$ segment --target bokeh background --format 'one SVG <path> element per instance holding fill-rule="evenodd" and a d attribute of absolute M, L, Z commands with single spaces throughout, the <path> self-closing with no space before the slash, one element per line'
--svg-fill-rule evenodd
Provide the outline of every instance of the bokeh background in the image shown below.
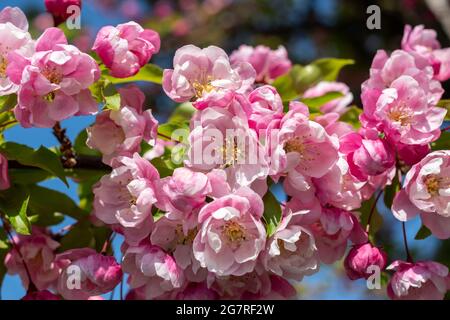
<path fill-rule="evenodd" d="M 357 63 L 344 69 L 339 79 L 350 87 L 355 97 L 354 103 L 360 105 L 360 85 L 368 77 L 371 61 L 377 49 L 395 50 L 399 48 L 404 26 L 423 24 L 430 28 L 436 29 L 443 47 L 450 47 L 450 12 L 445 16 L 445 8 L 450 11 L 450 1 L 444 0 L 353 1 L 347 0 L 157 0 L 83 0 L 81 30 L 70 34 L 71 41 L 82 50 L 89 52 L 97 32 L 103 25 L 113 25 L 133 20 L 160 33 L 162 41 L 161 52 L 152 58 L 152 62 L 163 67 L 171 67 L 174 51 L 182 45 L 189 44 L 200 46 L 217 45 L 230 53 L 241 44 L 257 45 L 264 44 L 274 48 L 281 44 L 285 46 L 293 63 L 305 64 L 322 57 L 352 58 Z M 300 299 L 386 299 L 385 288 L 378 290 L 368 290 L 364 280 L 352 281 L 347 280 L 341 262 L 331 266 L 322 267 L 319 273 L 305 279 L 297 285 Z M 418 241 L 413 239 L 420 226 L 420 221 L 416 219 L 407 223 L 409 245 L 416 260 L 433 259 L 450 266 L 450 241 L 439 241 L 433 237 Z M 387 208 L 379 201 L 378 208 L 384 219 L 383 226 L 377 236 L 377 241 L 388 251 L 390 259 L 405 259 L 402 240 L 401 223 L 394 219 Z M 52 26 L 52 17 L 45 12 L 44 0 L 0 0 L 0 9 L 6 6 L 18 6 L 25 12 L 30 22 L 31 33 L 36 39 L 45 28 Z M 6 139 L 35 147 L 58 145 L 50 129 L 26 129 L 16 126 L 5 132 Z M 146 94 L 146 105 L 151 108 L 159 121 L 164 122 L 175 106 L 164 94 L 160 86 L 149 84 L 139 84 Z M 25 293 L 18 277 L 6 275 L 1 292 L 2 299 L 20 299 Z M 62 121 L 62 125 L 68 129 L 68 135 L 73 141 L 79 132 L 95 120 L 91 115 Z M 367 6 L 377 4 L 381 9 L 381 30 L 370 30 L 366 28 Z M 71 182 L 69 189 L 57 180 L 49 180 L 40 184 L 66 193 L 78 202 L 75 182 Z M 116 237 L 114 241 L 115 254 L 119 260 L 121 237 Z M 104 295 L 105 299 L 118 299 L 120 295 L 117 289 L 113 294 Z M 73 222 L 68 219 L 57 229 Z M 444 84 L 446 91 L 450 89 L 449 84 Z M 437 4 L 443 6 L 436 11 Z"/>

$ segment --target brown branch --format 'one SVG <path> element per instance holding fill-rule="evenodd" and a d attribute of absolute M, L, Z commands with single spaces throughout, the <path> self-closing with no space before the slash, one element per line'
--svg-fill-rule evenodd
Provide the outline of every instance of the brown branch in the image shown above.
<path fill-rule="evenodd" d="M 76 165 L 72 169 L 98 170 L 109 171 L 112 169 L 109 166 L 103 163 L 99 157 L 87 156 L 78 156 L 76 159 Z M 14 160 L 8 160 L 8 165 L 9 169 L 38 169 L 38 168 L 31 166 L 24 165 Z"/>
<path fill-rule="evenodd" d="M 65 168 L 72 168 L 76 166 L 77 162 L 77 161 L 74 150 L 73 150 L 71 141 L 70 140 L 66 135 L 66 129 L 62 129 L 60 123 L 58 122 L 54 125 L 53 129 L 53 133 L 59 142 L 61 146 L 60 145 L 60 150 L 62 154 L 61 159 L 62 163 Z"/>

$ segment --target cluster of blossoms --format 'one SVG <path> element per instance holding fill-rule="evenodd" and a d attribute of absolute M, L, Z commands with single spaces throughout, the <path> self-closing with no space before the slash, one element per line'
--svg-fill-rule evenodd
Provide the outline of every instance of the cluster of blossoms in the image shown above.
<path fill-rule="evenodd" d="M 87 145 L 102 154 L 102 161 L 113 169 L 93 186 L 92 222 L 124 236 L 121 262 L 87 247 L 57 253 L 59 245 L 46 230 L 35 228 L 31 236 L 19 236 L 5 262 L 10 273 L 19 274 L 27 288 L 32 284 L 38 292 L 31 292 L 26 299 L 48 299 L 62 297 L 66 299 L 89 299 L 110 291 L 128 274 L 129 299 L 287 299 L 297 295 L 291 282 L 317 273 L 321 264 L 331 264 L 343 258 L 351 245 L 344 262 L 347 274 L 351 280 L 370 277 L 369 265 L 385 269 L 389 257 L 371 241 L 361 223 L 358 211 L 363 203 L 392 183 L 400 166 L 412 166 L 394 202 L 393 213 L 402 222 L 419 213 L 424 223 L 438 238 L 450 238 L 450 151 L 430 152 L 430 143 L 439 138 L 446 110 L 436 106 L 443 93 L 440 82 L 450 77 L 450 60 L 445 49 L 440 49 L 434 33 L 421 27 L 412 28 L 407 26 L 401 49 L 389 55 L 383 51 L 377 52 L 368 79 L 362 86 L 363 113 L 360 118 L 362 126 L 359 130 L 340 120 L 353 99 L 348 87 L 342 83 L 321 81 L 304 92 L 303 98 L 319 97 L 329 92 L 341 92 L 342 96 L 321 106 L 321 115 L 313 117 L 304 103 L 294 100 L 285 104 L 273 84 L 275 79 L 289 72 L 291 63 L 283 46 L 275 50 L 260 46 L 256 47 L 242 46 L 229 57 L 222 49 L 212 46 L 203 49 L 190 45 L 177 49 L 171 69 L 163 70 L 163 91 L 177 103 L 191 103 L 196 110 L 190 121 L 185 158 L 172 174 L 164 177 L 146 157 L 140 155 L 142 142 L 158 148 L 158 124 L 150 110 L 144 110 L 145 95 L 136 86 L 120 87 L 121 104 L 119 110 L 101 110 L 88 131 Z M 0 51 L 3 72 L 1 94 L 17 93 L 18 103 L 13 111 L 23 127 L 52 127 L 56 122 L 76 115 L 98 113 L 97 104 L 88 89 L 101 75 L 94 59 L 69 44 L 60 29 L 50 28 L 35 42 L 27 32 L 24 16 L 13 14 L 17 21 L 0 23 L 0 33 L 8 33 L 8 52 Z M 113 27 L 105 27 L 98 33 L 93 48 L 113 76 L 123 78 L 136 74 L 160 48 L 159 35 L 132 22 Z M 387 287 L 390 298 L 442 298 L 449 287 L 447 267 L 435 262 L 394 261 L 387 269 L 396 271 Z M 288 200 L 268 206 L 272 183 L 282 186 Z M 69 269 L 75 266 L 82 272 L 81 287 L 67 288 Z M 8 188 L 7 160 L 0 156 L 0 189 Z M 282 212 L 277 225 L 270 226 L 271 210 Z M 4 9 L 0 21 L 13 9 Z"/>

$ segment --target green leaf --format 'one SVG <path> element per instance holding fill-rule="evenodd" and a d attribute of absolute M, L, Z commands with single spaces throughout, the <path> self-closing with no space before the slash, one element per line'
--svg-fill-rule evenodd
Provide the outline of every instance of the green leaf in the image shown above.
<path fill-rule="evenodd" d="M 318 67 L 320 70 L 321 80 L 328 81 L 334 81 L 338 78 L 339 73 L 343 67 L 354 64 L 354 60 L 348 59 L 325 58 L 319 59 L 313 62 L 312 65 Z"/>
<path fill-rule="evenodd" d="M 0 96 L 0 113 L 2 113 L 10 110 L 16 106 L 17 104 L 17 95 L 15 94 L 9 94 L 11 95 L 4 96 Z"/>
<path fill-rule="evenodd" d="M 445 115 L 445 120 L 450 120 L 450 99 L 443 99 L 439 101 L 437 105 L 439 107 L 441 107 L 447 110 L 446 117 Z"/>
<path fill-rule="evenodd" d="M 180 130 L 186 131 L 186 134 L 183 134 L 183 136 L 188 135 L 189 129 L 188 122 L 168 122 L 170 123 L 165 123 L 158 126 L 158 132 L 159 138 L 163 139 L 164 140 L 171 141 L 172 135 L 175 131 Z"/>
<path fill-rule="evenodd" d="M 169 162 L 161 158 L 156 158 L 151 160 L 152 165 L 156 168 L 159 173 L 161 178 L 167 177 L 172 175 L 174 170 L 174 169 L 169 163 Z"/>
<path fill-rule="evenodd" d="M 442 131 L 440 136 L 439 139 L 431 143 L 431 148 L 433 151 L 438 150 L 450 150 L 450 131 Z"/>
<path fill-rule="evenodd" d="M 321 81 L 334 81 L 343 67 L 354 63 L 354 60 L 344 59 L 325 58 L 317 60 L 310 64 L 305 66 L 298 65 L 294 65 L 289 73 L 276 79 L 272 85 L 275 87 L 282 98 L 283 102 L 286 102 L 295 99 L 306 90 Z"/>
<path fill-rule="evenodd" d="M 269 190 L 263 198 L 264 206 L 264 211 L 263 218 L 265 222 L 266 226 L 267 237 L 272 236 L 275 232 L 281 220 L 282 214 L 280 205 L 274 195 Z"/>
<path fill-rule="evenodd" d="M 163 71 L 160 67 L 153 64 L 148 64 L 141 68 L 139 72 L 134 76 L 126 78 L 115 78 L 111 76 L 105 72 L 103 72 L 103 76 L 114 84 L 119 84 L 133 82 L 142 81 L 154 83 L 158 84 L 162 84 Z"/>
<path fill-rule="evenodd" d="M 293 77 L 291 73 L 287 74 L 277 78 L 272 84 L 275 87 L 282 98 L 283 102 L 293 100 L 298 97 L 298 94 L 294 87 L 294 82 Z"/>
<path fill-rule="evenodd" d="M 101 157 L 101 153 L 97 150 L 89 148 L 86 143 L 87 139 L 87 133 L 86 129 L 83 129 L 78 135 L 75 140 L 74 145 L 74 149 L 76 153 L 76 154 L 90 156 Z"/>
<path fill-rule="evenodd" d="M 59 252 L 63 252 L 67 250 L 78 248 L 91 247 L 91 248 L 95 247 L 95 240 L 93 232 L 90 225 L 87 221 L 81 221 L 69 230 L 67 234 L 62 237 L 60 242 L 61 246 L 58 249 Z"/>
<path fill-rule="evenodd" d="M 174 110 L 172 114 L 167 122 L 170 122 L 189 123 L 189 122 L 196 110 L 190 102 L 186 102 L 188 103 L 183 103 L 177 106 Z"/>
<path fill-rule="evenodd" d="M 422 240 L 427 238 L 432 234 L 431 232 L 426 226 L 422 225 L 415 236 L 415 240 Z"/>
<path fill-rule="evenodd" d="M 64 194 L 54 190 L 39 186 L 34 185 L 29 187 L 30 197 L 31 195 L 30 208 L 30 212 L 42 216 L 42 221 L 47 221 L 50 219 L 59 219 L 55 213 L 60 213 L 71 217 L 77 220 L 81 220 L 87 217 L 90 213 L 77 206 L 77 205 L 71 198 Z"/>
<path fill-rule="evenodd" d="M 12 142 L 6 142 L 0 145 L 0 153 L 6 156 L 7 160 L 15 160 L 23 165 L 37 167 L 47 171 L 60 179 L 68 186 L 68 184 L 65 175 L 64 169 L 61 163 L 60 159 L 57 154 L 42 146 L 38 149 L 34 150 L 30 147 Z"/>
<path fill-rule="evenodd" d="M 4 112 L 0 113 L 0 132 L 1 132 L 17 124 L 17 122 L 13 113 L 11 112 Z"/>
<path fill-rule="evenodd" d="M 28 185 L 37 183 L 48 179 L 53 176 L 47 171 L 37 168 L 28 168 L 18 169 L 10 168 L 8 172 L 9 172 L 10 180 L 15 184 Z"/>
<path fill-rule="evenodd" d="M 107 109 L 114 110 L 119 110 L 120 108 L 121 98 L 119 93 L 113 84 L 109 82 L 107 82 L 103 90 L 103 96 L 105 104 L 105 108 Z"/>
<path fill-rule="evenodd" d="M 311 113 L 321 112 L 320 111 L 320 107 L 321 107 L 327 103 L 343 96 L 344 95 L 340 92 L 329 92 L 321 96 L 312 98 L 301 98 L 300 101 L 307 105 L 309 108 Z"/>
<path fill-rule="evenodd" d="M 387 186 L 384 191 L 384 200 L 386 207 L 390 209 L 392 206 L 393 200 L 395 196 L 395 194 L 399 191 L 401 187 L 398 179 L 398 175 L 395 175 L 391 185 Z"/>
<path fill-rule="evenodd" d="M 347 110 L 340 118 L 340 120 L 347 123 L 352 125 L 355 129 L 359 129 L 361 126 L 361 124 L 359 120 L 359 117 L 363 110 L 362 109 L 357 107 L 358 106 L 350 106 Z"/>
<path fill-rule="evenodd" d="M 0 192 L 0 208 L 4 213 L 15 231 L 21 234 L 29 235 L 31 232 L 31 224 L 27 216 L 27 212 L 30 196 L 25 187 L 14 185 L 7 189 Z"/>

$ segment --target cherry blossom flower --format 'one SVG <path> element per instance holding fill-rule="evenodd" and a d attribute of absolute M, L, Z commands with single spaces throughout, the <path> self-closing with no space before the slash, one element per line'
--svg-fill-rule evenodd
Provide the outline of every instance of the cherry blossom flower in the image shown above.
<path fill-rule="evenodd" d="M 126 78 L 135 75 L 151 59 L 152 55 L 158 53 L 160 49 L 160 39 L 159 35 L 156 31 L 149 29 L 145 29 L 135 22 L 129 22 L 124 24 L 120 24 L 115 27 L 111 26 L 104 26 L 98 33 L 94 45 L 92 49 L 97 53 L 103 62 L 110 70 L 112 76 L 119 78 Z"/>

